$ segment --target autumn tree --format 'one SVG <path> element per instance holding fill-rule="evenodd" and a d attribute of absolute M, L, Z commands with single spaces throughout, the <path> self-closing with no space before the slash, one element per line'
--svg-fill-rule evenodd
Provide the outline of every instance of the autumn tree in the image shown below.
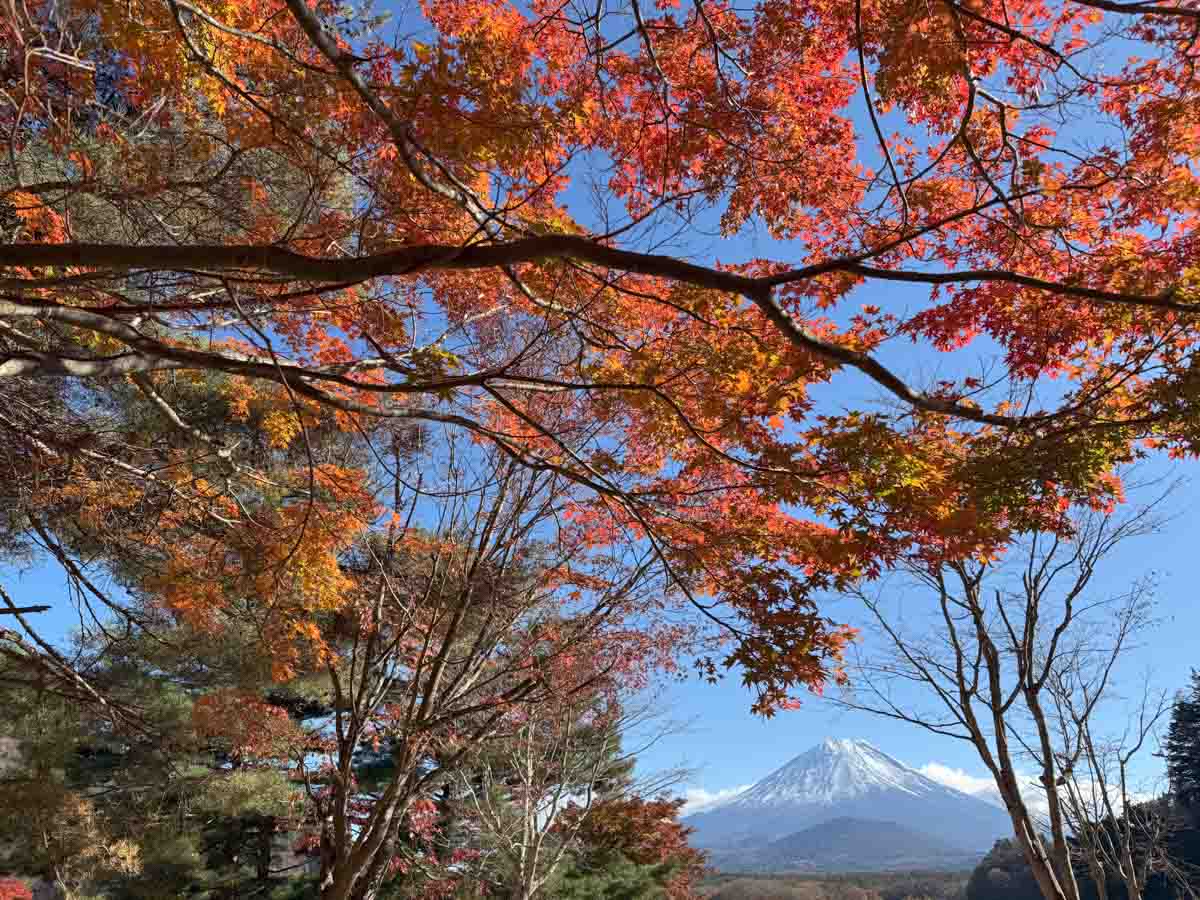
<path fill-rule="evenodd" d="M 758 687 L 760 712 L 789 704 L 792 690 L 828 679 L 848 635 L 815 609 L 812 591 L 878 572 L 903 557 L 988 552 L 1021 527 L 1060 528 L 1062 502 L 1107 502 L 1120 494 L 1113 466 L 1154 446 L 1193 452 L 1196 169 L 1194 9 L 1189 3 L 1046 2 L 765 2 L 748 12 L 711 0 L 648 8 L 636 0 L 605 6 L 431 0 L 390 26 L 352 9 L 297 0 L 236 3 L 21 0 L 2 28 L 3 229 L 0 373 L 20 388 L 3 422 L 19 466 L 63 469 L 67 458 L 126 484 L 226 518 L 249 477 L 241 443 L 205 430 L 198 405 L 219 396 L 234 421 L 254 418 L 275 445 L 300 445 L 318 422 L 353 433 L 371 420 L 459 428 L 533 470 L 552 469 L 587 491 L 578 520 L 648 543 L 673 582 L 737 637 L 706 671 L 740 664 Z M 205 477 L 163 484 L 141 445 L 94 426 L 79 397 L 121 383 L 141 390 L 186 447 L 168 471 L 178 474 L 205 456 Z M 892 344 L 915 342 L 933 358 L 982 336 L 1000 347 L 999 369 L 953 371 L 943 383 L 918 384 L 884 361 Z M 895 405 L 829 410 L 814 388 L 866 384 Z M 928 288 L 928 300 L 903 315 L 872 302 L 899 283 Z M 758 229 L 774 240 L 751 259 L 737 239 Z M 49 482 L 26 474 L 37 507 Z"/>
<path fill-rule="evenodd" d="M 1099 833 L 1091 831 L 1089 799 L 1111 813 L 1133 793 L 1128 782 L 1130 761 L 1146 747 L 1158 714 L 1152 702 L 1136 717 L 1131 736 L 1116 751 L 1115 770 L 1095 721 L 1099 711 L 1113 704 L 1122 656 L 1151 622 L 1152 582 L 1143 579 L 1124 592 L 1099 597 L 1094 580 L 1105 557 L 1124 541 L 1154 533 L 1158 526 L 1153 503 L 1124 516 L 1086 513 L 1077 516 L 1071 537 L 1034 532 L 1013 556 L 990 560 L 969 559 L 912 566 L 906 571 L 917 588 L 928 592 L 935 609 L 912 623 L 884 595 L 857 593 L 877 623 L 883 649 L 878 657 L 864 656 L 855 688 L 841 701 L 852 707 L 881 714 L 969 744 L 991 776 L 1012 822 L 1015 840 L 1045 900 L 1080 900 L 1072 827 L 1083 827 L 1092 877 L 1121 873 L 1134 888 L 1145 883 L 1146 868 L 1167 845 L 1158 820 L 1140 821 L 1133 812 L 1117 827 L 1111 861 Z M 897 693 L 897 685 L 912 686 L 920 698 L 916 702 Z M 1031 791 L 1044 803 L 1044 813 L 1036 812 L 1030 801 Z M 1021 773 L 1031 768 L 1036 783 L 1026 784 Z"/>
<path fill-rule="evenodd" d="M 502 457 L 446 451 L 452 460 L 440 479 L 408 486 L 403 466 L 391 470 L 393 516 L 358 539 L 341 557 L 341 574 L 348 580 L 343 604 L 311 618 L 309 630 L 298 636 L 299 669 L 322 681 L 329 712 L 309 726 L 305 753 L 295 756 L 295 777 L 306 785 L 323 898 L 370 898 L 395 874 L 427 877 L 437 864 L 438 842 L 429 838 L 437 822 L 439 790 L 472 775 L 493 743 L 519 741 L 531 722 L 550 722 L 563 712 L 644 684 L 693 642 L 696 631 L 684 620 L 654 624 L 635 618 L 650 609 L 669 615 L 682 601 L 662 578 L 649 548 L 622 552 L 596 540 L 589 527 L 558 528 L 575 510 L 575 488 L 557 472 L 535 473 Z M 535 773 L 541 789 L 565 791 L 580 776 L 551 768 Z M 216 726 L 243 718 L 227 710 L 212 718 Z M 261 713 L 243 717 L 261 724 Z M 235 707 L 248 699 L 229 698 Z"/>
<path fill-rule="evenodd" d="M 445 787 L 480 769 L 490 744 L 518 741 L 537 722 L 540 754 L 555 722 L 597 730 L 622 692 L 638 688 L 704 638 L 648 546 L 610 541 L 576 516 L 580 489 L 553 470 L 539 473 L 451 436 L 393 433 L 390 458 L 370 467 L 329 466 L 323 460 L 354 461 L 362 438 L 313 426 L 299 455 L 316 458 L 312 484 L 289 482 L 294 451 L 265 446 L 253 473 L 273 480 L 213 517 L 175 518 L 170 496 L 150 524 L 131 514 L 123 531 L 111 533 L 107 515 L 92 519 L 74 506 L 35 532 L 44 551 L 96 591 L 80 611 L 91 618 L 68 670 L 47 681 L 45 660 L 10 657 L 36 708 L 84 709 L 117 746 L 113 796 L 129 798 L 128 804 L 106 802 L 105 815 L 146 813 L 146 820 L 127 829 L 152 869 L 146 880 L 164 890 L 186 877 L 216 893 L 271 888 L 277 837 L 292 831 L 318 858 L 323 896 L 374 897 L 386 885 L 465 884 L 464 856 L 439 833 L 438 801 Z M 571 767 L 543 766 L 539 755 L 529 788 L 575 800 L 584 776 Z M 80 557 L 85 549 L 100 557 L 125 587 L 120 595 L 97 587 Z M 611 781 L 615 745 L 601 741 L 600 767 Z M 184 864 L 176 874 L 158 866 L 165 846 Z M 116 408 L 126 417 L 139 408 L 133 402 Z M 156 814 L 138 805 L 138 797 L 158 805 Z M 137 714 L 114 719 L 110 707 Z M 74 741 L 59 744 L 69 759 Z"/>
<path fill-rule="evenodd" d="M 589 844 L 584 830 L 595 827 L 590 817 L 610 815 L 625 800 L 636 810 L 641 797 L 663 795 L 680 782 L 685 773 L 675 770 L 636 775 L 633 771 L 639 751 L 663 738 L 672 730 L 649 702 L 626 696 L 608 685 L 561 701 L 530 707 L 515 732 L 496 743 L 460 776 L 462 800 L 477 822 L 480 851 L 491 856 L 500 890 L 517 900 L 559 896 L 566 888 L 560 878 L 580 869 L 586 855 L 601 852 Z"/>
<path fill-rule="evenodd" d="M 706 854 L 689 846 L 688 839 L 691 829 L 677 821 L 683 801 L 626 794 L 605 797 L 589 808 L 575 806 L 566 816 L 579 846 L 561 887 L 563 897 L 648 895 L 681 900 L 692 897 L 705 870 Z"/>
<path fill-rule="evenodd" d="M 247 862 L 259 886 L 269 883 L 273 835 L 301 818 L 289 796 L 297 785 L 310 789 L 304 815 L 314 827 L 328 896 L 373 896 L 383 882 L 432 862 L 427 841 L 405 847 L 406 835 L 425 829 L 431 795 L 490 738 L 507 733 L 537 703 L 568 702 L 575 692 L 635 685 L 693 643 L 694 625 L 672 619 L 680 600 L 647 548 L 609 543 L 585 521 L 573 524 L 578 489 L 554 471 L 539 474 L 477 449 L 415 433 L 392 432 L 391 457 L 374 470 L 326 464 L 356 461 L 362 437 L 313 423 L 299 449 L 260 444 L 251 476 L 259 488 L 224 506 L 215 489 L 195 519 L 187 511 L 198 482 L 164 496 L 127 492 L 125 529 L 112 530 L 112 491 L 98 491 L 30 527 L 42 550 L 71 573 L 82 595 L 89 652 L 46 682 L 47 665 L 67 660 L 51 646 L 42 660 L 23 653 L 19 634 L 13 639 L 12 664 L 52 696 L 96 708 L 116 734 L 153 735 L 164 749 L 184 749 L 139 692 L 150 682 L 176 688 L 194 767 L 198 751 L 208 767 L 196 784 L 162 775 L 180 819 L 205 819 L 203 835 L 182 829 L 176 839 L 207 855 L 206 879 L 235 890 Z M 99 588 L 83 553 L 100 558 L 125 587 L 121 594 Z M 140 410 L 132 393 L 114 408 L 124 418 Z M 241 433 L 251 447 L 265 426 L 250 424 Z M 382 773 L 363 763 L 373 752 L 387 760 Z M 297 456 L 316 463 L 295 482 Z M 665 620 L 632 625 L 633 616 L 657 613 Z M 378 484 L 388 485 L 386 506 L 374 502 Z M 153 441 L 161 435 L 153 419 L 143 426 Z"/>

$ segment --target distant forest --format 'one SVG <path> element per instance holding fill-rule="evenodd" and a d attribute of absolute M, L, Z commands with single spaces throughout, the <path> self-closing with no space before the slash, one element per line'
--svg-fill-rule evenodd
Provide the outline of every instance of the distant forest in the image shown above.
<path fill-rule="evenodd" d="M 700 896 L 708 900 L 1042 900 L 1042 896 L 1019 849 L 1010 841 L 1000 841 L 971 873 L 910 872 L 831 875 L 750 875 L 734 874 L 714 876 L 701 886 Z M 1175 858 L 1177 863 L 1190 869 L 1196 897 L 1200 897 L 1200 815 L 1182 824 L 1176 833 Z M 1185 888 L 1160 877 L 1151 880 L 1142 900 L 1191 900 Z M 1100 900 L 1098 892 L 1086 873 L 1080 872 L 1078 876 L 1083 900 Z M 1107 886 L 1109 900 L 1128 900 L 1124 888 L 1114 881 Z"/>
<path fill-rule="evenodd" d="M 919 872 L 915 873 L 883 873 L 832 875 L 718 875 L 702 885 L 700 895 L 708 900 L 918 900 L 964 900 L 970 873 Z"/>

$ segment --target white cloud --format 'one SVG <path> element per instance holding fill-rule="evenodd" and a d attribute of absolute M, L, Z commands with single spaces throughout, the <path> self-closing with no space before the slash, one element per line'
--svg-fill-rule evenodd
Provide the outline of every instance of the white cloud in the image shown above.
<path fill-rule="evenodd" d="M 689 788 L 685 791 L 684 797 L 686 804 L 682 807 L 681 814 L 685 816 L 701 812 L 724 800 L 734 796 L 748 789 L 753 785 L 745 784 L 740 786 L 712 791 L 697 787 Z"/>
<path fill-rule="evenodd" d="M 917 769 L 920 773 L 937 782 L 997 805 L 1002 805 L 994 780 L 989 776 L 979 776 L 973 775 L 962 769 L 955 768 L 936 762 L 931 762 Z"/>
<path fill-rule="evenodd" d="M 961 769 L 950 767 L 937 762 L 931 762 L 917 769 L 923 774 L 935 781 L 957 789 L 1003 809 L 1005 807 L 993 779 L 988 775 L 978 776 Z M 1048 816 L 1048 801 L 1042 784 L 1036 776 L 1026 773 L 1018 773 L 1017 777 L 1025 803 L 1036 819 L 1043 820 Z M 1131 800 L 1138 801 L 1150 798 L 1150 795 L 1131 794 Z M 1079 786 L 1086 796 L 1089 789 L 1088 783 Z"/>
<path fill-rule="evenodd" d="M 1003 809 L 1005 805 L 991 775 L 974 775 L 962 769 L 955 768 L 936 762 L 929 762 L 917 770 L 935 781 L 956 789 Z M 1038 779 L 1033 775 L 1018 773 L 1017 778 L 1026 804 L 1035 817 L 1044 817 L 1049 809 L 1044 791 Z"/>

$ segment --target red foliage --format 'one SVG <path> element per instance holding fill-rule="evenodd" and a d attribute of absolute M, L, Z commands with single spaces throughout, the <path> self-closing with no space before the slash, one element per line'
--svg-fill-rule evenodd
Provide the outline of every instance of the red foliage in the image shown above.
<path fill-rule="evenodd" d="M 33 896 L 30 890 L 24 882 L 11 878 L 0 878 L 0 900 L 32 900 Z"/>
<path fill-rule="evenodd" d="M 194 729 L 201 738 L 218 741 L 238 763 L 257 758 L 285 759 L 295 754 L 301 743 L 302 734 L 284 709 L 267 703 L 254 695 L 233 689 L 220 689 L 198 699 L 194 704 L 192 720 Z"/>
<path fill-rule="evenodd" d="M 70 7 L 35 1 L 17 22 L 0 21 L 0 132 L 7 134 L 15 247 L 0 244 L 9 279 L 6 323 L 28 346 L 5 367 L 60 379 L 65 365 L 97 375 L 216 373 L 228 417 L 252 433 L 261 454 L 296 454 L 322 428 L 357 435 L 381 418 L 462 430 L 537 471 L 559 470 L 579 495 L 562 513 L 563 539 L 587 550 L 650 548 L 672 590 L 737 626 L 738 640 L 700 663 L 711 677 L 736 665 L 759 687 L 754 708 L 767 715 L 835 679 L 852 632 L 823 615 L 814 598 L 911 557 L 928 560 L 996 555 L 1023 528 L 1063 529 L 1069 504 L 1110 508 L 1122 495 L 1115 471 L 1153 445 L 1181 455 L 1199 450 L 1196 301 L 1200 296 L 1200 92 L 1189 8 L 1052 0 L 763 0 L 748 11 L 723 0 L 612 5 L 586 26 L 549 0 L 423 0 L 421 36 L 393 43 L 367 22 L 337 19 L 327 3 L 203 2 L 181 23 L 160 0 L 81 0 Z M 280 479 L 235 491 L 174 453 L 152 475 L 182 500 L 132 540 L 167 562 L 143 587 L 194 628 L 220 629 L 222 608 L 251 595 L 271 609 L 262 631 L 283 680 L 329 658 L 317 620 L 350 604 L 338 556 L 379 518 L 365 475 L 308 458 Z M 47 503 L 73 504 L 81 528 L 116 519 L 139 502 L 149 477 L 96 488 L 65 477 L 43 492 Z M 990 386 L 973 365 L 943 380 L 909 384 L 882 363 L 891 347 L 924 354 L 906 370 L 943 371 L 944 354 L 976 348 L 1004 362 Z M 170 234 L 169 246 L 98 244 L 69 213 L 72 192 L 103 200 L 126 234 Z M 710 240 L 714 224 L 729 238 L 760 226 L 773 241 L 748 259 L 749 244 Z M 60 154 L 68 180 L 31 181 L 45 147 Z M 231 307 L 254 310 L 255 326 L 232 338 Z M 859 401 L 862 379 L 901 408 Z M 240 504 L 260 491 L 289 499 L 248 511 Z M 677 229 L 679 258 L 666 257 L 658 238 Z M 896 280 L 926 291 L 892 302 Z M 659 595 L 638 611 L 652 619 L 669 602 Z M 116 93 L 125 111 L 102 115 Z M 140 327 L 151 307 L 160 331 Z M 313 190 L 297 211 L 298 184 Z"/>

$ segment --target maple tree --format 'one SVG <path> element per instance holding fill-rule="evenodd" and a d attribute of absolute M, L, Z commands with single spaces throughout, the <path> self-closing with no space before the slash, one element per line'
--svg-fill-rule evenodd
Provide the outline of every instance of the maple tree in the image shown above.
<path fill-rule="evenodd" d="M 203 411 L 169 394 L 215 397 L 273 448 L 294 451 L 288 490 L 321 489 L 258 525 L 240 521 L 234 551 L 247 559 L 304 528 L 306 603 L 335 604 L 344 586 L 330 562 L 368 512 L 346 473 L 297 458 L 315 431 L 416 423 L 463 430 L 532 469 L 553 469 L 585 491 L 572 515 L 602 539 L 646 541 L 675 585 L 736 635 L 721 663 L 742 667 L 765 713 L 790 703 L 794 688 L 826 681 L 849 634 L 815 608 L 812 590 L 876 573 L 902 556 L 990 553 L 1022 527 L 1061 527 L 1066 502 L 1105 504 L 1120 496 L 1112 466 L 1152 446 L 1194 451 L 1197 147 L 1194 2 L 768 0 L 747 11 L 722 2 L 588 5 L 428 0 L 393 40 L 379 18 L 327 3 L 85 0 L 70 6 L 23 0 L 1 25 L 4 224 L 1 375 L 21 393 L 60 379 L 106 394 L 118 379 L 135 387 L 179 433 L 166 484 L 129 445 L 88 427 L 65 432 L 22 399 L 3 415 L 17 457 L 46 467 L 78 459 L 138 491 L 96 493 L 114 517 L 148 487 L 173 494 L 173 518 L 238 519 L 238 486 L 257 474 L 225 427 L 205 430 Z M 1001 349 L 1002 371 L 913 385 L 882 361 L 891 343 L 914 341 L 934 353 L 961 349 L 984 336 Z M 858 383 L 856 372 L 897 405 L 828 414 L 814 387 Z M 929 287 L 929 301 L 907 315 L 858 302 L 897 282 Z M 217 551 L 193 539 L 164 570 L 190 571 Z M 745 259 L 734 238 L 758 226 L 773 240 L 757 259 Z M 303 631 L 306 611 L 279 615 L 277 639 Z M 266 587 L 282 559 L 243 576 Z M 201 615 L 214 597 L 175 595 Z M 200 458 L 220 479 L 187 476 Z M 312 514 L 318 492 L 338 508 Z M 732 241 L 705 249 L 712 228 Z"/>
<path fill-rule="evenodd" d="M 512 461 L 495 456 L 480 463 L 478 473 L 454 470 L 439 487 L 403 488 L 402 467 L 394 471 L 396 508 L 420 504 L 422 490 L 438 496 L 436 529 L 416 528 L 396 519 L 363 539 L 343 560 L 343 569 L 355 584 L 344 607 L 317 621 L 329 714 L 304 745 L 317 756 L 294 754 L 297 778 L 307 786 L 322 897 L 371 897 L 394 874 L 420 875 L 433 883 L 455 880 L 433 835 L 438 790 L 480 771 L 477 760 L 495 742 L 531 735 L 531 723 L 554 718 L 584 702 L 643 686 L 655 672 L 670 668 L 679 649 L 696 646 L 693 626 L 643 620 L 648 611 L 678 608 L 645 547 L 636 553 L 593 552 L 588 528 L 546 530 L 569 515 L 575 496 L 558 473 L 532 473 Z M 530 790 L 562 792 L 566 773 L 540 767 Z M 378 757 L 376 771 L 361 771 L 363 755 Z"/>
<path fill-rule="evenodd" d="M 578 872 L 586 877 L 589 871 L 601 871 L 612 857 L 623 858 L 639 866 L 656 868 L 663 883 L 663 896 L 676 900 L 695 896 L 693 890 L 705 870 L 705 854 L 689 846 L 687 839 L 692 829 L 677 822 L 683 801 L 626 796 L 607 798 L 578 819 L 578 838 L 586 849 L 585 857 L 577 866 Z"/>
<path fill-rule="evenodd" d="M 813 598 L 905 561 L 931 566 L 992 557 L 1018 532 L 1067 533 L 1072 503 L 1107 509 L 1122 499 L 1117 466 L 1152 449 L 1195 453 L 1200 128 L 1196 0 L 764 0 L 749 10 L 718 0 L 609 4 L 428 0 L 393 24 L 369 11 L 305 0 L 13 0 L 0 34 L 0 372 L 5 554 L 41 553 L 60 564 L 92 625 L 154 631 L 165 620 L 213 637 L 235 626 L 261 638 L 264 673 L 280 683 L 316 673 L 357 685 L 356 654 L 440 674 L 466 634 L 503 653 L 472 653 L 452 683 L 500 686 L 476 708 L 454 691 L 383 724 L 385 694 L 422 683 L 390 675 L 353 690 L 351 729 L 338 736 L 323 856 L 328 896 L 369 896 L 392 861 L 399 822 L 418 800 L 434 749 L 445 760 L 446 720 L 486 735 L 557 685 L 592 681 L 584 661 L 663 666 L 709 623 L 729 640 L 699 657 L 702 675 L 739 667 L 764 715 L 794 705 L 797 689 L 835 680 L 850 630 L 830 620 Z M 469 508 L 427 490 L 451 458 L 512 479 L 543 540 L 563 555 L 528 584 L 499 592 L 515 604 L 504 630 L 452 591 L 426 608 L 391 565 L 420 558 L 457 570 L 486 546 L 422 526 Z M 296 735 L 235 683 L 201 703 L 196 721 L 238 761 L 281 752 Z M 4 659 L 71 699 L 100 699 L 72 662 L 37 634 L 29 602 L 0 593 Z M 398 775 L 364 812 L 345 761 L 378 729 L 422 738 L 398 745 Z M 889 361 L 894 347 L 916 345 L 929 361 L 999 353 L 1000 363 L 920 385 Z M 569 599 L 559 618 L 528 625 L 530 597 Z M 879 301 L 899 284 L 928 291 L 912 311 Z M 136 723 L 135 706 L 103 704 L 113 722 Z M 696 611 L 685 629 L 670 631 L 678 599 Z M 858 395 L 864 384 L 889 403 L 825 401 Z M 126 597 L 91 576 L 95 564 L 114 574 Z M 427 591 L 451 584 L 417 566 Z"/>

